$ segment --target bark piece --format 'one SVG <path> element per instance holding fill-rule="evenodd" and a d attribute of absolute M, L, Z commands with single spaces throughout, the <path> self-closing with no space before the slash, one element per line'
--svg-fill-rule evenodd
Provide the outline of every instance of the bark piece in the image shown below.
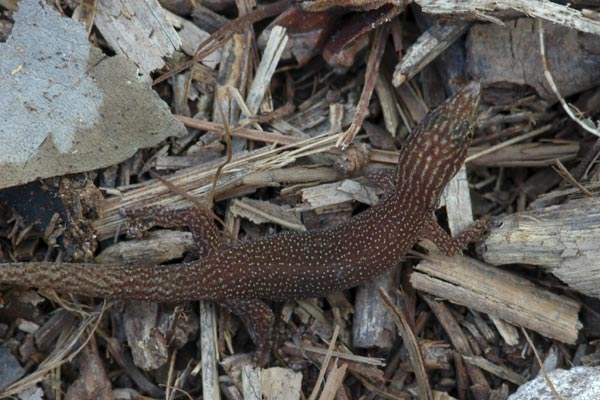
<path fill-rule="evenodd" d="M 478 356 L 472 357 L 462 357 L 465 361 L 482 369 L 488 372 L 512 383 L 519 385 L 525 383 L 525 378 L 513 371 L 506 367 L 501 366 L 497 365 L 482 357 Z"/>
<path fill-rule="evenodd" d="M 567 343 L 575 343 L 581 324 L 577 318 L 581 303 L 568 297 L 555 294 L 519 276 L 466 257 L 454 258 L 439 256 L 429 256 L 428 260 L 420 262 L 410 280 L 416 289 L 445 298 L 455 303 L 467 306 L 482 312 L 494 315 L 507 321 L 536 331 L 545 336 Z"/>
<path fill-rule="evenodd" d="M 523 18 L 507 22 L 504 27 L 493 24 L 482 24 L 473 26 L 467 39 L 468 64 L 467 68 L 471 75 L 481 80 L 484 86 L 510 87 L 526 85 L 534 89 L 540 97 L 550 101 L 556 101 L 556 96 L 545 79 L 539 48 L 538 26 L 536 20 Z M 598 40 L 597 36 L 582 33 L 566 27 L 545 22 L 543 26 L 545 33 L 545 49 L 550 71 L 561 95 L 565 97 L 595 87 L 600 83 L 600 48 L 593 42 Z"/>
<path fill-rule="evenodd" d="M 480 369 L 469 364 L 465 364 L 462 360 L 461 356 L 474 356 L 473 351 L 465 334 L 445 303 L 435 300 L 428 296 L 424 296 L 425 300 L 446 332 L 452 344 L 459 354 L 460 366 L 457 366 L 457 373 L 466 372 L 472 383 L 471 390 L 473 390 L 473 386 L 477 386 L 483 390 L 489 389 L 489 383 Z M 466 374 L 464 381 L 466 386 Z"/>
<path fill-rule="evenodd" d="M 387 71 L 380 71 L 375 82 L 375 89 L 381 108 L 386 129 L 392 137 L 395 137 L 400 123 L 400 117 L 397 109 L 399 106 L 396 99 L 394 91 L 389 79 L 385 73 Z"/>
<path fill-rule="evenodd" d="M 600 243 L 600 198 L 586 198 L 571 201 L 565 204 L 506 216 L 499 221 L 500 226 L 493 229 L 483 244 L 483 257 L 485 261 L 494 265 L 520 263 L 536 265 L 553 274 L 570 286 L 589 296 L 600 297 L 600 277 L 597 272 L 600 268 L 600 257 L 598 243 Z"/>
<path fill-rule="evenodd" d="M 73 325 L 75 324 L 75 315 L 62 308 L 60 308 L 54 312 L 50 318 L 34 333 L 36 348 L 43 352 L 49 351 L 54 343 L 61 333 L 68 331 L 69 329 L 73 329 Z"/>
<path fill-rule="evenodd" d="M 467 159 L 467 164 L 472 167 L 541 167 L 554 165 L 558 159 L 563 162 L 572 160 L 576 158 L 580 148 L 580 144 L 575 142 L 571 143 L 567 142 L 559 143 L 546 143 L 534 142 L 536 143 L 516 144 L 498 149 L 488 154 L 485 154 L 471 160 Z M 470 157 L 486 150 L 479 148 L 472 148 L 469 152 Z"/>
<path fill-rule="evenodd" d="M 383 289 L 379 289 L 381 296 L 389 310 L 391 315 L 393 315 L 399 333 L 408 352 L 411 365 L 413 371 L 417 382 L 418 392 L 418 397 L 428 399 L 432 399 L 433 395 L 429 378 L 426 372 L 423 354 L 416 335 L 412 328 L 411 323 L 407 314 L 405 305 L 403 310 L 393 304 L 392 300 Z M 400 301 L 405 304 L 408 302 L 406 296 L 402 295 Z"/>
<path fill-rule="evenodd" d="M 113 399 L 112 392 L 112 386 L 104 368 L 103 361 L 100 357 L 95 339 L 93 336 L 85 347 L 77 357 L 77 361 L 79 366 L 79 377 L 69 388 L 65 396 L 65 400 L 90 399 L 105 400 L 109 400 Z"/>
<path fill-rule="evenodd" d="M 215 32 L 229 22 L 229 20 L 223 16 L 211 10 L 204 5 L 200 4 L 197 4 L 194 9 L 191 15 L 193 22 L 198 26 L 205 30 L 211 34 Z"/>
<path fill-rule="evenodd" d="M 137 301 L 128 301 L 125 308 L 124 317 L 124 325 L 125 331 L 135 365 L 145 370 L 151 370 L 159 368 L 167 362 L 168 358 L 168 344 L 165 337 L 156 327 L 159 316 L 159 306 L 155 303 L 149 303 Z"/>

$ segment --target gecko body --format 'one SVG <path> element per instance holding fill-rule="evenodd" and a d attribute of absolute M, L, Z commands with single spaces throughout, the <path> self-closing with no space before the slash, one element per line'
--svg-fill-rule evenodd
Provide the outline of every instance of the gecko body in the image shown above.
<path fill-rule="evenodd" d="M 427 115 L 408 137 L 400 152 L 397 169 L 393 176 L 382 173 L 374 178 L 394 187 L 376 205 L 339 225 L 306 232 L 287 232 L 242 244 L 224 244 L 211 218 L 203 213 L 194 214 L 178 211 L 155 212 L 152 217 L 160 225 L 189 225 L 202 257 L 195 262 L 170 265 L 109 265 L 58 263 L 0 263 L 0 282 L 62 291 L 96 297 L 165 302 L 206 299 L 216 300 L 241 316 L 255 332 L 258 340 L 260 335 L 270 336 L 273 314 L 261 300 L 288 300 L 320 296 L 359 285 L 389 269 L 421 238 L 431 239 L 444 253 L 453 254 L 481 234 L 481 224 L 453 238 L 438 226 L 433 216 L 443 189 L 462 165 L 474 130 L 481 93 L 479 83 L 472 82 Z M 259 352 L 268 348 L 268 338 L 258 344 Z"/>

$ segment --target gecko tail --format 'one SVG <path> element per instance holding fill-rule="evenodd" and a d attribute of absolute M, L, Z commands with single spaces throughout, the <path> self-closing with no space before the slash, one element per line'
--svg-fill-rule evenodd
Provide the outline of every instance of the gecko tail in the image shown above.
<path fill-rule="evenodd" d="M 189 276 L 194 270 L 187 264 L 181 264 L 170 266 L 146 265 L 66 263 L 55 263 L 33 262 L 31 263 L 10 263 L 0 264 L 0 283 L 31 287 L 81 295 L 111 299 L 130 299 L 154 302 L 173 302 L 205 298 L 201 294 L 185 290 L 181 290 L 182 286 L 189 285 L 193 279 Z"/>

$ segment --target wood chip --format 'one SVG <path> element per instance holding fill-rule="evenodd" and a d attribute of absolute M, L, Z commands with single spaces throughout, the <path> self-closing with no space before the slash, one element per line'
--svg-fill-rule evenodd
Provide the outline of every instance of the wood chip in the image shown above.
<path fill-rule="evenodd" d="M 598 253 L 600 240 L 600 198 L 586 198 L 571 201 L 565 204 L 506 216 L 498 222 L 499 227 L 493 229 L 483 246 L 483 257 L 485 261 L 495 265 L 502 264 L 522 263 L 536 265 L 550 272 L 570 286 L 590 296 L 600 297 L 600 278 L 597 273 L 599 257 Z"/>
<path fill-rule="evenodd" d="M 114 51 L 119 54 L 124 54 L 138 66 L 144 75 L 148 75 L 153 71 L 164 66 L 163 58 L 171 55 L 175 49 L 179 48 L 181 44 L 180 38 L 167 20 L 164 11 L 157 0 L 122 0 L 118 2 L 107 0 L 99 0 L 96 5 L 95 24 Z"/>
<path fill-rule="evenodd" d="M 565 296 L 558 295 L 515 274 L 492 267 L 476 260 L 464 257 L 451 258 L 440 256 L 428 256 L 428 260 L 421 261 L 409 280 L 416 289 L 423 291 L 498 317 L 510 322 L 536 331 L 545 336 L 567 343 L 575 343 L 581 324 L 577 318 L 581 304 L 577 301 Z"/>

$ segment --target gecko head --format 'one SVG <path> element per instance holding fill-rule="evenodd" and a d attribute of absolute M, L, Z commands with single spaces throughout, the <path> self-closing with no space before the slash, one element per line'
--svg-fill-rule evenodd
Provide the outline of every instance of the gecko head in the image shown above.
<path fill-rule="evenodd" d="M 474 133 L 478 112 L 478 108 L 481 97 L 481 87 L 478 82 L 474 81 L 466 85 L 453 96 L 449 98 L 436 108 L 428 113 L 419 126 L 419 132 L 415 132 L 415 136 L 421 136 L 419 142 L 423 143 L 427 143 L 431 146 L 442 146 L 448 151 L 455 149 L 464 149 L 469 145 Z"/>
<path fill-rule="evenodd" d="M 448 114 L 448 118 L 451 122 L 448 126 L 447 133 L 450 137 L 458 146 L 463 147 L 468 146 L 473 137 L 477 119 L 479 103 L 481 98 L 481 87 L 478 81 L 472 81 L 461 89 L 460 91 L 446 101 L 442 108 Z"/>
<path fill-rule="evenodd" d="M 427 196 L 436 199 L 438 195 L 448 182 L 458 171 L 464 162 L 475 129 L 479 103 L 481 98 L 481 88 L 479 82 L 471 82 L 426 115 L 418 126 L 414 128 L 401 151 L 398 166 L 408 172 L 399 171 L 399 180 L 403 176 L 421 180 L 419 187 L 424 187 L 432 194 Z"/>

